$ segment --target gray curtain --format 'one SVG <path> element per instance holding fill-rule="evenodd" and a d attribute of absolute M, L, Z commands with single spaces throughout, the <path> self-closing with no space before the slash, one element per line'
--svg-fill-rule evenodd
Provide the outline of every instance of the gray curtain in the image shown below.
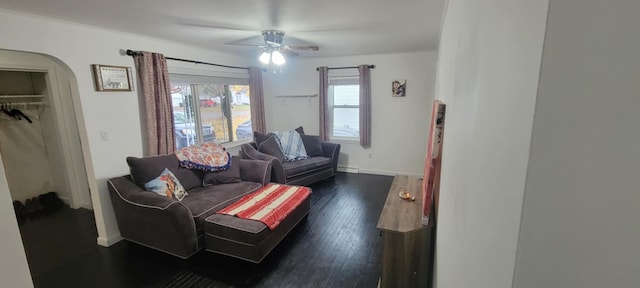
<path fill-rule="evenodd" d="M 319 74 L 319 132 L 319 136 L 322 141 L 329 141 L 330 125 L 330 119 L 328 107 L 328 90 L 329 86 L 328 79 L 328 67 L 324 66 L 318 68 Z"/>
<path fill-rule="evenodd" d="M 359 124 L 360 128 L 360 145 L 364 148 L 371 148 L 371 118 L 372 120 L 371 110 L 370 65 L 360 65 L 358 67 L 360 79 L 359 80 L 360 100 L 359 104 L 360 114 Z"/>
<path fill-rule="evenodd" d="M 145 154 L 149 156 L 173 153 L 175 150 L 175 138 L 173 122 L 173 110 L 167 64 L 164 55 L 158 53 L 144 52 L 137 52 L 134 58 L 143 99 L 144 116 L 147 147 Z"/>
<path fill-rule="evenodd" d="M 251 114 L 251 122 L 253 130 L 262 133 L 266 133 L 266 127 L 263 90 L 262 77 L 262 72 L 261 68 L 252 66 L 253 67 L 249 67 L 250 104 Z"/>

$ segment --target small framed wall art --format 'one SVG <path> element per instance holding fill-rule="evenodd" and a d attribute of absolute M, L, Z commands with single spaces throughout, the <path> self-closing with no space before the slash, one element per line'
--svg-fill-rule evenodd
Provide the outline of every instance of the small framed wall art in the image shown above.
<path fill-rule="evenodd" d="M 405 97 L 406 95 L 406 80 L 394 80 L 392 83 L 392 96 L 395 97 Z"/>
<path fill-rule="evenodd" d="M 94 64 L 92 65 L 96 89 L 98 91 L 106 92 L 111 91 L 133 91 L 132 74 L 131 67 Z"/>

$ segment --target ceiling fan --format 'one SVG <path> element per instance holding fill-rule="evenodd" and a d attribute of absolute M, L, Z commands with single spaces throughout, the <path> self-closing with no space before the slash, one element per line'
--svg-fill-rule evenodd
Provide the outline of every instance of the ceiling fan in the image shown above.
<path fill-rule="evenodd" d="M 269 30 L 263 30 L 262 35 L 264 43 L 262 44 L 243 44 L 230 42 L 225 44 L 229 45 L 248 46 L 253 46 L 261 48 L 262 52 L 259 59 L 262 63 L 267 64 L 272 63 L 280 66 L 286 62 L 284 56 L 281 54 L 284 53 L 294 56 L 300 55 L 294 50 L 303 51 L 318 51 L 320 47 L 313 45 L 287 45 L 283 43 L 285 32 L 281 30 L 275 30 L 271 29 Z"/>

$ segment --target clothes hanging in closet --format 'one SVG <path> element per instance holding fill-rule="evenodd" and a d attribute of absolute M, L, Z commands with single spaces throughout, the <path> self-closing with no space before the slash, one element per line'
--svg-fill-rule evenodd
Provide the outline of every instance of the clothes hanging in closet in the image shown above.
<path fill-rule="evenodd" d="M 3 110 L 4 113 L 0 113 L 0 152 L 5 170 L 5 173 L 13 200 L 23 201 L 47 192 L 55 190 L 54 180 L 51 174 L 50 163 L 42 127 L 40 122 L 39 111 L 42 107 L 32 106 L 28 106 L 24 109 L 18 109 L 14 107 L 13 109 L 19 110 L 22 115 L 14 114 L 21 118 L 11 116 L 10 109 L 8 114 Z"/>

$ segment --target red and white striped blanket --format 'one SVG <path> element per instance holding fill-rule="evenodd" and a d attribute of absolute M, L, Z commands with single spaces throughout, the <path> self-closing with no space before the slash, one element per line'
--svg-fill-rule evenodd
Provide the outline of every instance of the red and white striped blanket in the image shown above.
<path fill-rule="evenodd" d="M 276 227 L 311 194 L 311 190 L 307 187 L 286 185 L 282 184 L 269 183 L 251 194 L 245 196 L 233 204 L 217 212 L 219 214 L 225 214 L 235 216 L 246 219 L 256 220 L 262 222 L 272 230 Z"/>

